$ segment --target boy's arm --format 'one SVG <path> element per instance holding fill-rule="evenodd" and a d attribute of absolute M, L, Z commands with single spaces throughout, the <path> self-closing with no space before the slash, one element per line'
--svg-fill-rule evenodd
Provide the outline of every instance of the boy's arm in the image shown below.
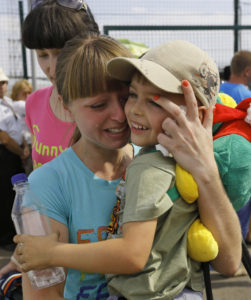
<path fill-rule="evenodd" d="M 63 295 L 65 282 L 52 286 L 48 288 L 38 290 L 34 290 L 31 285 L 29 280 L 27 274 L 23 274 L 22 284 L 23 294 L 23 298 L 26 300 L 42 300 L 46 299 L 47 300 L 62 300 L 64 299 Z M 51 225 L 54 231 L 56 231 L 59 233 L 61 242 L 67 242 L 68 240 L 68 230 L 66 226 L 52 219 L 50 219 Z M 19 251 L 18 246 L 16 250 L 17 252 Z"/>
<path fill-rule="evenodd" d="M 94 243 L 84 244 L 75 244 L 57 243 L 55 234 L 45 237 L 35 237 L 22 235 L 15 237 L 15 242 L 24 243 L 20 250 L 23 253 L 19 259 L 25 271 L 36 268 L 43 268 L 53 266 L 63 266 L 67 268 L 72 268 L 82 270 L 86 272 L 122 274 L 128 274 L 138 272 L 144 267 L 148 259 L 151 250 L 157 223 L 157 219 L 147 221 L 139 222 L 129 222 L 123 225 L 123 237 Z"/>

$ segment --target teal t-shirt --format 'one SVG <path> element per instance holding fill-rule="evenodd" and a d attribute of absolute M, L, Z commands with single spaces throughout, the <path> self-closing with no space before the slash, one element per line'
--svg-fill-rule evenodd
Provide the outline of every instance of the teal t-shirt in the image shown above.
<path fill-rule="evenodd" d="M 99 178 L 86 167 L 71 148 L 69 148 L 56 158 L 32 172 L 29 178 L 30 186 L 33 192 L 42 202 L 46 208 L 49 217 L 54 219 L 66 225 L 69 231 L 69 243 L 96 242 L 107 238 L 106 227 L 109 223 L 112 210 L 116 200 L 115 193 L 115 189 L 120 180 L 109 181 Z M 106 299 L 108 294 L 104 275 L 93 273 L 91 274 L 72 269 L 68 269 L 67 277 L 64 296 L 67 300 L 86 299 Z"/>

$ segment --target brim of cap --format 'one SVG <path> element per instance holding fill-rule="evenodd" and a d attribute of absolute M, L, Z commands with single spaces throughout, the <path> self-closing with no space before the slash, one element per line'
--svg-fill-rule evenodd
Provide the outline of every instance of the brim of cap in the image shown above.
<path fill-rule="evenodd" d="M 110 75 L 114 78 L 123 81 L 130 82 L 135 71 L 138 70 L 147 80 L 160 89 L 166 92 L 174 93 L 183 94 L 181 87 L 181 81 L 176 78 L 173 74 L 160 65 L 154 62 L 140 58 L 142 59 L 132 58 L 125 58 L 119 57 L 121 58 L 114 58 L 108 62 L 107 69 Z"/>

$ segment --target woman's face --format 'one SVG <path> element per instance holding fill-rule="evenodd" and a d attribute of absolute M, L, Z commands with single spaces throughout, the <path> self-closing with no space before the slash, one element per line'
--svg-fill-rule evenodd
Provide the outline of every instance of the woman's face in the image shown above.
<path fill-rule="evenodd" d="M 44 73 L 54 86 L 56 86 L 56 66 L 58 54 L 60 53 L 61 49 L 36 49 L 37 59 L 39 64 L 41 68 Z"/>
<path fill-rule="evenodd" d="M 30 88 L 28 87 L 29 86 L 25 87 L 21 90 L 19 91 L 17 95 L 17 99 L 15 100 L 26 100 L 27 98 L 31 93 L 32 92 Z"/>
<path fill-rule="evenodd" d="M 6 81 L 0 81 L 0 98 L 3 98 L 5 96 L 7 89 L 8 82 Z"/>
<path fill-rule="evenodd" d="M 92 97 L 83 98 L 75 100 L 70 104 L 69 109 L 72 118 L 76 123 L 81 133 L 84 143 L 89 143 L 101 148 L 114 150 L 122 147 L 128 143 L 130 132 L 124 111 L 124 106 L 128 96 L 128 87 L 126 87 L 120 91 L 109 92 L 100 94 L 96 96 Z"/>

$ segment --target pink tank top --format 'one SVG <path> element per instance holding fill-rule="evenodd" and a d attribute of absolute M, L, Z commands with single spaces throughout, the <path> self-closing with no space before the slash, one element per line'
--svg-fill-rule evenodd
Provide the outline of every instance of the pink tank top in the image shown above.
<path fill-rule="evenodd" d="M 53 86 L 41 89 L 34 92 L 30 95 L 26 101 L 26 115 L 25 120 L 27 125 L 34 137 L 32 148 L 32 157 L 34 170 L 43 164 L 51 160 L 56 157 L 66 149 L 69 145 L 69 141 L 73 133 L 75 126 L 72 122 L 65 122 L 58 119 L 54 114 L 51 109 L 50 104 L 50 98 L 53 88 Z"/>

